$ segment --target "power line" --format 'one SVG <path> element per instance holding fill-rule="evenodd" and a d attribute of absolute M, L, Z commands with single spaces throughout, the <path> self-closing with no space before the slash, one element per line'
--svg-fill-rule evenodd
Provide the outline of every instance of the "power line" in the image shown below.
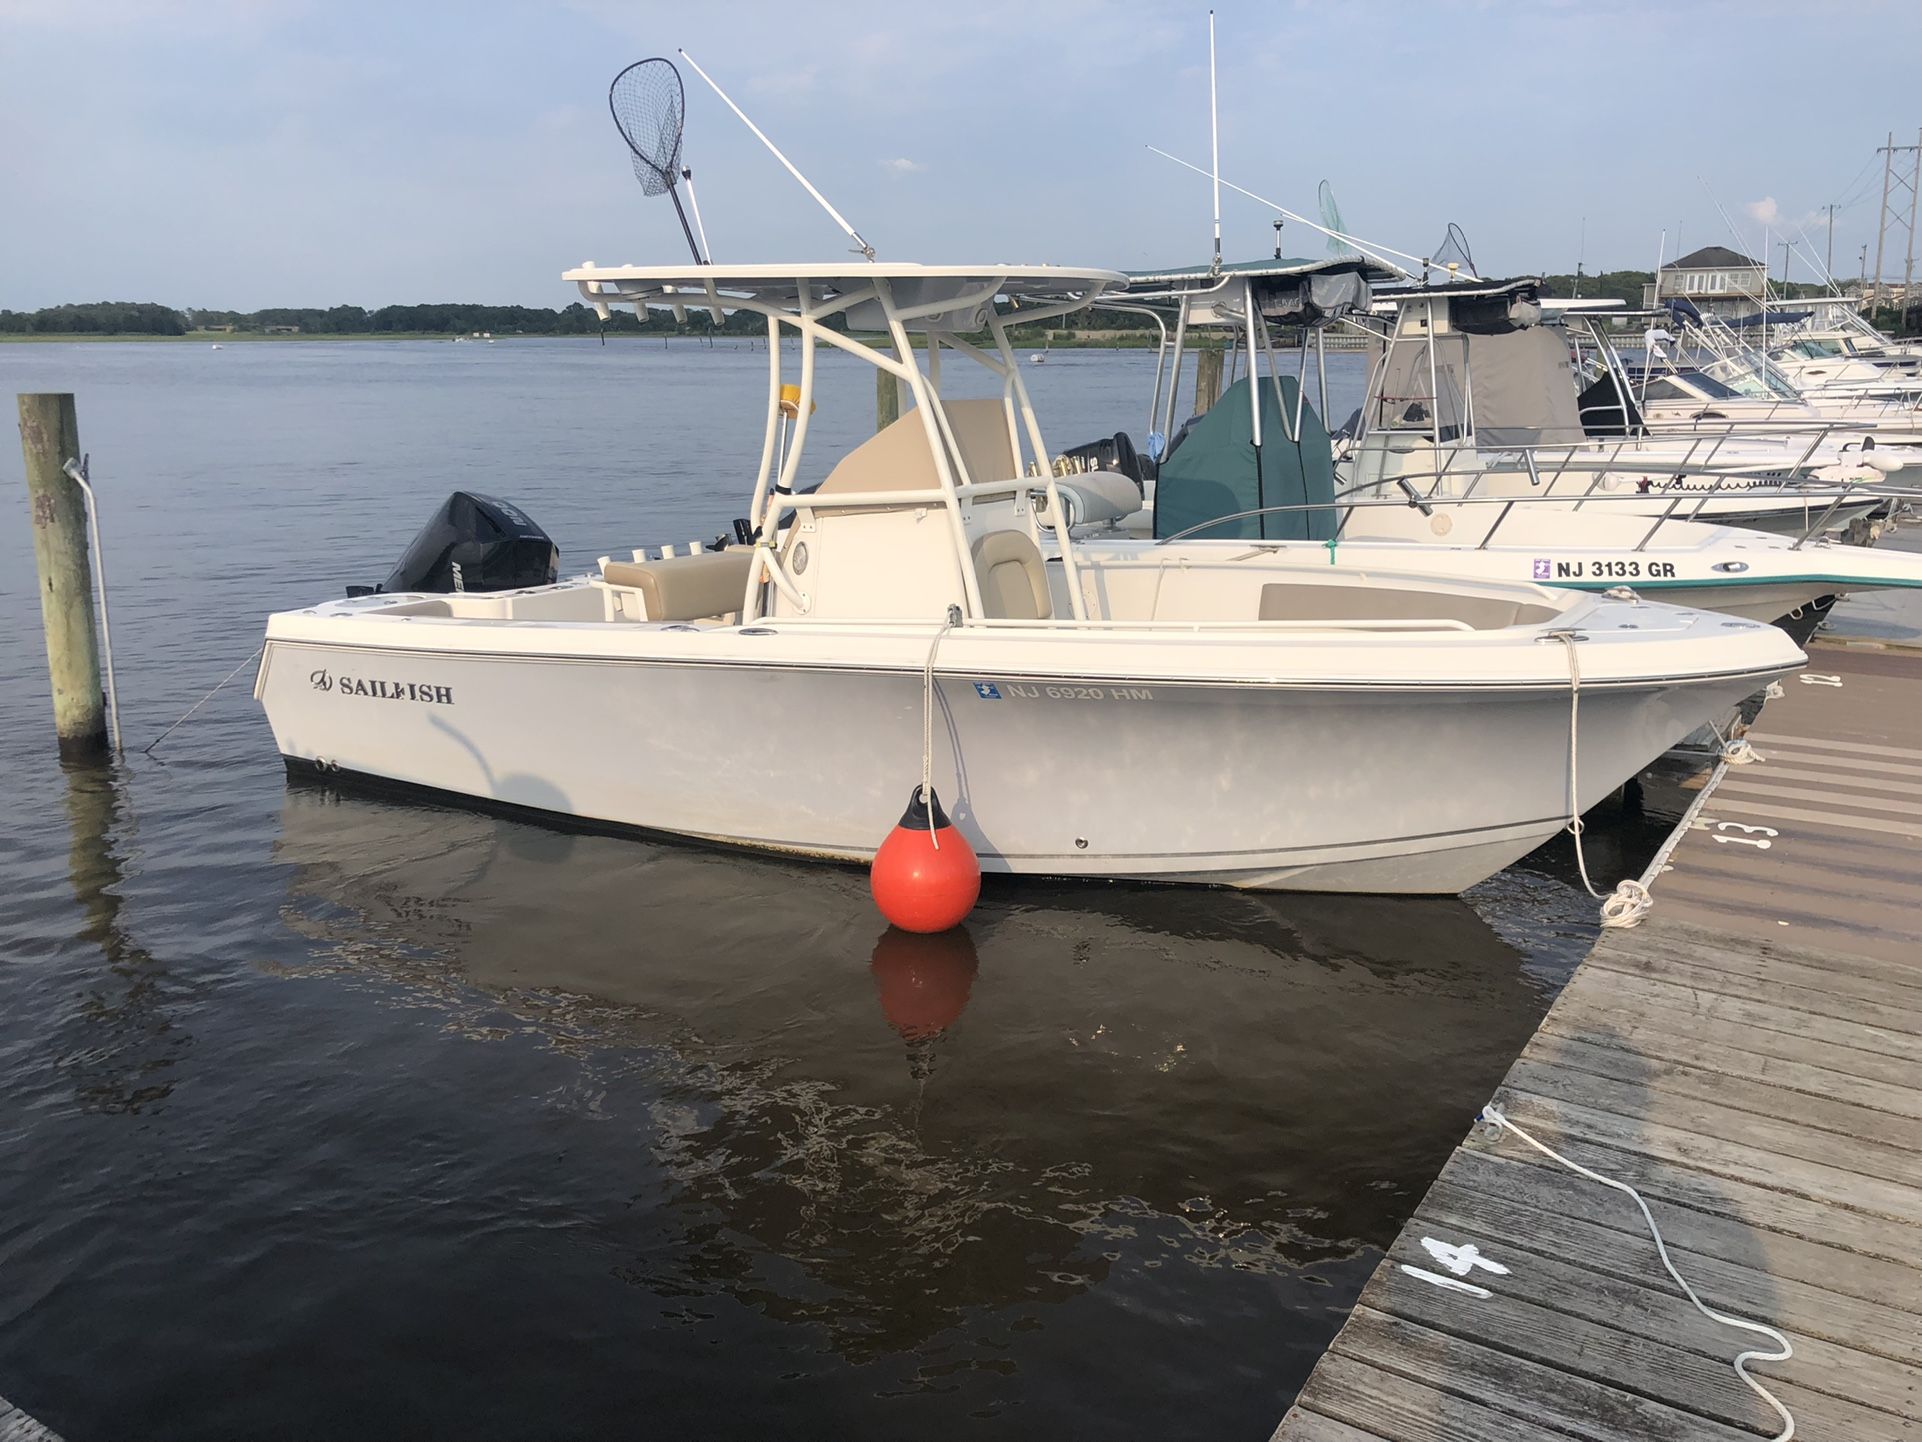
<path fill-rule="evenodd" d="M 1869 157 L 1855 177 L 1843 189 L 1841 196 L 1835 203 L 1837 208 L 1845 209 L 1867 198 L 1868 191 L 1864 183 L 1869 180 L 1876 157 L 1880 152 L 1875 150 Z M 1860 194 L 1856 193 L 1858 187 L 1862 187 Z"/>

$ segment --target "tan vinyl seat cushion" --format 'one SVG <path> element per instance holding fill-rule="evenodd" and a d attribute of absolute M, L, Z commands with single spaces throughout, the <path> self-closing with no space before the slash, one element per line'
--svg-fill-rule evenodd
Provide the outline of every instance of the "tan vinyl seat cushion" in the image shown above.
<path fill-rule="evenodd" d="M 1052 618 L 1053 610 L 1043 557 L 1030 537 L 1019 531 L 999 530 L 982 535 L 971 547 L 986 617 L 997 619 L 1035 620 Z"/>
<path fill-rule="evenodd" d="M 845 455 L 818 488 L 818 495 L 837 496 L 890 491 L 938 491 L 939 477 L 920 410 L 911 407 L 890 425 Z M 1009 480 L 1017 474 L 1005 407 L 1000 400 L 973 398 L 946 401 L 944 409 L 962 461 L 971 479 L 979 483 Z"/>
<path fill-rule="evenodd" d="M 1339 623 L 1357 621 L 1404 621 L 1459 620 L 1477 630 L 1494 630 L 1516 625 L 1540 625 L 1555 617 L 1553 608 L 1497 599 L 1382 587 L 1345 586 L 1338 584 L 1269 583 L 1260 588 L 1259 619 Z"/>
<path fill-rule="evenodd" d="M 709 552 L 638 563 L 608 562 L 603 568 L 603 580 L 609 585 L 635 588 L 640 591 L 649 621 L 688 621 L 739 612 L 748 581 L 753 549 L 741 547 L 718 552 Z"/>

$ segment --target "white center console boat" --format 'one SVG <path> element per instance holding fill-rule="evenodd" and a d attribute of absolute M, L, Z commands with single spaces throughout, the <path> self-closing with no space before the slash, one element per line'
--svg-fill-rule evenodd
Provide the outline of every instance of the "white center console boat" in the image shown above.
<path fill-rule="evenodd" d="M 319 603 L 270 617 L 256 691 L 287 761 L 597 823 L 850 862 L 870 859 L 925 767 L 986 871 L 1316 890 L 1453 893 L 1531 850 L 1686 734 L 1805 659 L 1781 630 L 1745 620 L 1573 591 L 1399 572 L 1250 569 L 1229 554 L 1101 553 L 1060 537 L 1044 560 L 1042 517 L 1064 515 L 1071 483 L 1056 476 L 996 299 L 1020 299 L 1023 321 L 1071 312 L 1121 283 L 1113 271 L 856 263 L 581 268 L 567 274 L 592 306 L 754 312 L 766 318 L 770 361 L 764 446 L 736 543 L 680 555 L 640 553 L 569 581 L 514 573 L 492 591 L 485 545 L 451 538 L 437 563 L 405 574 L 459 579 Z M 799 488 L 819 347 L 834 346 L 897 378 L 914 404 L 900 419 L 840 458 L 815 490 Z M 985 366 L 1000 392 L 990 399 L 945 399 L 941 365 Z"/>

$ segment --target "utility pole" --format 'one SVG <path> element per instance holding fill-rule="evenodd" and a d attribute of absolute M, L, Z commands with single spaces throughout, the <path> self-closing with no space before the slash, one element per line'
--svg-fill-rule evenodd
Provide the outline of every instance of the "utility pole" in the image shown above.
<path fill-rule="evenodd" d="M 1825 261 L 1825 272 L 1831 284 L 1833 283 L 1833 246 L 1835 203 L 1830 203 L 1826 208 L 1828 217 L 1827 232 L 1827 241 Z"/>
<path fill-rule="evenodd" d="M 1910 204 L 1902 307 L 1905 315 L 1912 299 L 1911 292 L 1914 270 L 1915 238 L 1918 209 L 1918 199 L 1922 197 L 1922 129 L 1918 129 L 1918 144 L 1908 148 L 1915 158 L 1909 182 Z"/>
<path fill-rule="evenodd" d="M 1786 299 L 1786 288 L 1788 284 L 1790 254 L 1793 242 L 1787 240 L 1778 243 L 1784 252 L 1784 267 L 1782 277 L 1782 284 L 1784 288 L 1784 295 Z"/>
<path fill-rule="evenodd" d="M 1884 264 L 1888 232 L 1892 226 L 1906 229 L 1906 253 L 1903 294 L 1905 305 L 1909 287 L 1913 281 L 1915 232 L 1918 210 L 1918 191 L 1922 191 L 1922 132 L 1918 133 L 1918 144 L 1896 147 L 1890 131 L 1885 146 L 1877 149 L 1886 159 L 1876 247 L 1877 277 L 1872 289 L 1869 308 L 1871 315 L 1880 303 L 1883 294 Z M 1900 173 L 1895 168 L 1897 155 L 1913 156 Z M 1907 189 L 1907 217 L 1902 214 L 1900 189 Z"/>

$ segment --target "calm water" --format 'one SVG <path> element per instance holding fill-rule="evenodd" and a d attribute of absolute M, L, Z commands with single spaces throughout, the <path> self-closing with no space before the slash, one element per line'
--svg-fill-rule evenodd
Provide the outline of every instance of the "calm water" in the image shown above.
<path fill-rule="evenodd" d="M 243 674 L 150 759 L 70 777 L 54 761 L 17 449 L 0 445 L 0 749 L 12 802 L 0 818 L 0 1086 L 0 1392 L 72 1437 L 545 1436 L 1266 1437 L 1373 1266 L 1591 938 L 1591 909 L 1552 850 L 1457 902 L 1296 898 L 1138 888 L 992 884 L 964 936 L 887 936 L 856 872 L 587 836 L 287 781 Z M 0 346 L 0 392 L 73 389 L 102 497 L 127 739 L 137 751 L 257 647 L 264 613 L 380 577 L 447 491 L 469 485 L 519 500 L 554 534 L 569 570 L 622 546 L 711 535 L 740 510 L 759 446 L 764 353 L 636 344 Z M 1143 424 L 1152 357 L 1064 352 L 1028 373 L 1055 447 Z M 831 454 L 872 428 L 871 373 L 825 357 L 816 437 Z M 1360 389 L 1354 357 L 1331 358 L 1340 416 Z M 1612 877 L 1611 837 L 1594 833 L 1590 862 Z"/>

